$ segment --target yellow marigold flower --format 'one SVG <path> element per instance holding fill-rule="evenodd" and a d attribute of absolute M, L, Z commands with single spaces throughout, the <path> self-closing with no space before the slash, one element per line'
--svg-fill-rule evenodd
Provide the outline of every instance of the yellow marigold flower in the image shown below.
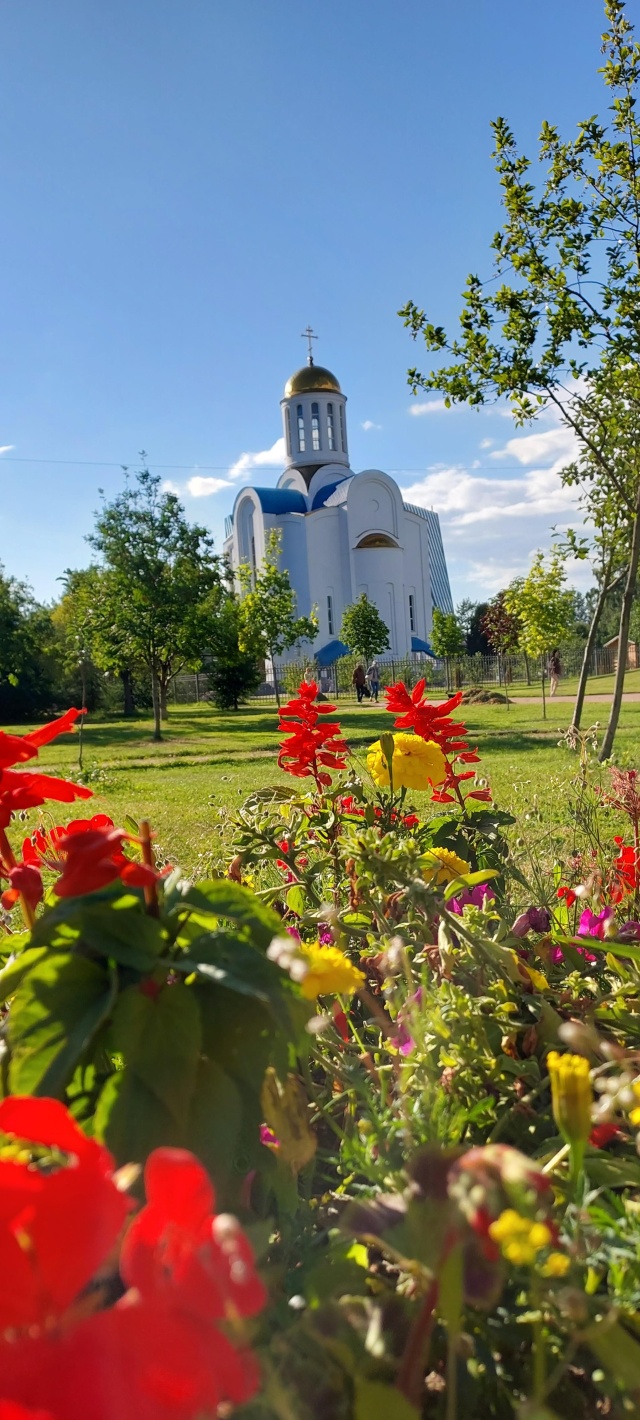
<path fill-rule="evenodd" d="M 560 1054 L 552 1050 L 546 1059 L 550 1078 L 553 1114 L 557 1126 L 566 1142 L 580 1146 L 585 1144 L 591 1132 L 593 1095 L 591 1086 L 589 1062 L 585 1057 L 571 1053 Z"/>
<path fill-rule="evenodd" d="M 394 788 L 406 788 L 416 790 L 425 790 L 443 783 L 446 776 L 446 765 L 443 753 L 435 742 L 422 740 L 419 736 L 406 733 L 397 733 L 393 735 L 394 747 L 392 766 Z M 388 763 L 382 751 L 381 741 L 377 740 L 368 750 L 367 766 L 375 783 L 381 787 L 390 787 Z"/>
<path fill-rule="evenodd" d="M 540 1270 L 543 1276 L 548 1277 L 560 1277 L 565 1276 L 569 1269 L 571 1264 L 569 1257 L 559 1252 L 552 1252 L 542 1265 Z"/>
<path fill-rule="evenodd" d="M 300 983 L 302 993 L 308 1000 L 314 1000 L 317 996 L 337 994 L 352 995 L 365 981 L 364 973 L 353 965 L 341 950 L 334 946 L 322 946 L 318 944 L 300 944 L 300 954 L 307 967 Z"/>
<path fill-rule="evenodd" d="M 438 884 L 446 884 L 463 875 L 470 873 L 471 867 L 469 863 L 459 857 L 451 850 L 439 847 L 432 847 L 425 854 L 423 859 L 425 877 Z"/>
<path fill-rule="evenodd" d="M 500 1246 L 504 1257 L 513 1264 L 519 1266 L 531 1265 L 535 1262 L 538 1252 L 548 1245 L 552 1238 L 551 1230 L 544 1224 L 535 1222 L 522 1216 L 512 1209 L 506 1209 L 489 1228 L 489 1234 Z"/>

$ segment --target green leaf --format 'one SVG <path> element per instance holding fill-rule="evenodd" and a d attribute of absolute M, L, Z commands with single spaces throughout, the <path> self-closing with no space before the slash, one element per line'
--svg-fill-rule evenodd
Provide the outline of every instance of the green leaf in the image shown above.
<path fill-rule="evenodd" d="M 453 897 L 463 888 L 470 887 L 484 883 L 499 876 L 498 871 L 491 869 L 481 869 L 471 873 L 461 875 L 447 885 L 444 892 L 445 901 L 449 901 Z"/>
<path fill-rule="evenodd" d="M 62 945 L 66 934 L 71 931 L 76 939 L 80 938 L 85 946 L 105 957 L 145 974 L 152 970 L 167 941 L 159 922 L 145 913 L 141 900 L 130 893 L 123 894 L 121 890 L 116 894 L 98 899 L 98 894 L 61 902 L 38 920 L 32 936 L 32 945 Z"/>
<path fill-rule="evenodd" d="M 611 1325 L 607 1317 L 602 1324 L 582 1334 L 585 1339 L 610 1377 L 623 1384 L 633 1391 L 640 1391 L 640 1344 L 617 1320 Z"/>
<path fill-rule="evenodd" d="M 419 1420 L 419 1412 L 411 1405 L 397 1388 L 380 1382 L 370 1381 L 356 1375 L 355 1382 L 355 1399 L 354 1420 Z"/>
<path fill-rule="evenodd" d="M 144 1162 L 150 1152 L 157 1146 L 176 1146 L 183 1143 L 181 1131 L 171 1113 L 156 1095 L 132 1069 L 126 1068 L 108 1079 L 99 1097 L 94 1118 L 94 1135 L 109 1148 L 120 1165 L 130 1162 Z"/>
<path fill-rule="evenodd" d="M 215 1060 L 200 1059 L 188 1120 L 186 1140 L 188 1146 L 202 1162 L 212 1177 L 216 1188 L 218 1208 L 238 1206 L 239 1194 L 245 1180 L 243 1132 L 246 1123 L 242 1095 L 236 1084 Z"/>
<path fill-rule="evenodd" d="M 21 1094 L 62 1095 L 80 1059 L 111 1010 L 115 996 L 116 983 L 103 966 L 78 956 L 55 954 L 45 958 L 30 970 L 16 990 L 9 1015 L 8 1036 L 11 1053 L 9 1076 L 11 1092 Z"/>
<path fill-rule="evenodd" d="M 131 986 L 121 993 L 113 1014 L 112 1031 L 113 1049 L 123 1056 L 125 1063 L 165 1107 L 180 1128 L 184 1129 L 196 1081 L 198 1061 L 202 1046 L 202 1029 L 198 1002 L 191 988 L 180 983 L 163 987 L 155 997 L 147 996 L 136 986 Z"/>
<path fill-rule="evenodd" d="M 280 918 L 260 902 L 250 890 L 225 879 L 218 879 L 188 887 L 180 896 L 180 910 L 186 906 L 192 907 L 199 913 L 229 919 L 242 929 L 255 945 L 266 950 L 272 938 L 281 928 Z"/>
<path fill-rule="evenodd" d="M 7 964 L 0 972 L 0 1001 L 5 1002 L 15 991 L 26 974 L 44 958 L 48 955 L 47 948 L 33 948 L 29 947 L 22 951 L 15 960 Z"/>
<path fill-rule="evenodd" d="M 174 969 L 189 974 L 196 972 L 202 978 L 245 996 L 249 996 L 266 1004 L 284 1029 L 291 1030 L 291 1011 L 298 1003 L 288 976 L 259 950 L 241 938 L 223 930 L 201 934 L 189 943 L 188 950 L 172 962 Z"/>
<path fill-rule="evenodd" d="M 303 916 L 305 911 L 306 902 L 304 892 L 300 886 L 294 885 L 287 890 L 286 898 L 288 908 L 299 916 Z"/>

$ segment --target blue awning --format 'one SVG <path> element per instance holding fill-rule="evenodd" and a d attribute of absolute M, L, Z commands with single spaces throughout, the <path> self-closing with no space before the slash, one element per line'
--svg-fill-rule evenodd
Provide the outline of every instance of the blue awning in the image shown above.
<path fill-rule="evenodd" d="M 340 658 L 349 654 L 349 648 L 338 639 L 334 639 L 314 653 L 315 661 L 322 666 L 328 666 Z"/>
<path fill-rule="evenodd" d="M 434 652 L 427 642 L 415 635 L 412 635 L 411 642 L 411 648 L 412 652 L 422 652 L 434 659 L 436 659 Z"/>

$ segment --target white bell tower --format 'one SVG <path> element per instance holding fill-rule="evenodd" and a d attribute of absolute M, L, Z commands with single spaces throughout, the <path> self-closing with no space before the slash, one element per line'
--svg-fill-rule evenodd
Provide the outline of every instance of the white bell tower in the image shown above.
<path fill-rule="evenodd" d="M 314 364 L 311 341 L 317 338 L 309 326 L 302 337 L 308 340 L 309 350 L 306 364 L 287 380 L 281 403 L 286 454 L 285 468 L 299 470 L 308 488 L 314 474 L 324 465 L 343 466 L 346 474 L 349 468 L 346 416 L 346 397 L 342 392 L 337 378 L 327 368 Z"/>

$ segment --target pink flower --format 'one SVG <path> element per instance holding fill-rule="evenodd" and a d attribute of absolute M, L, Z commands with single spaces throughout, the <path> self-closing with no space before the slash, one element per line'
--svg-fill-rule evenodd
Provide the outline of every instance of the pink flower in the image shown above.
<path fill-rule="evenodd" d="M 602 942 L 608 934 L 606 930 L 607 923 L 614 917 L 614 909 L 610 906 L 605 906 L 600 913 L 596 915 L 588 908 L 584 909 L 581 915 L 577 935 L 597 938 Z"/>
<path fill-rule="evenodd" d="M 462 915 L 465 906 L 471 905 L 482 908 L 485 898 L 492 902 L 495 895 L 492 889 L 486 884 L 480 884 L 470 889 L 466 888 L 455 897 L 448 902 L 448 909 L 458 915 Z"/>

